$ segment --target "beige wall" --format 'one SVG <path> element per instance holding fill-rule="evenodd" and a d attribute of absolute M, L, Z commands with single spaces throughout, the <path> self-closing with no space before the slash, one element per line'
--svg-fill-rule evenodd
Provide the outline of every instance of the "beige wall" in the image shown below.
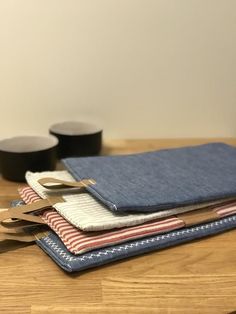
<path fill-rule="evenodd" d="M 72 119 L 99 122 L 103 127 L 108 138 L 166 137 L 193 137 L 236 136 L 236 0 L 0 0 L 0 105 L 1 110 L 0 137 L 17 134 L 46 134 L 49 125 L 55 122 Z"/>

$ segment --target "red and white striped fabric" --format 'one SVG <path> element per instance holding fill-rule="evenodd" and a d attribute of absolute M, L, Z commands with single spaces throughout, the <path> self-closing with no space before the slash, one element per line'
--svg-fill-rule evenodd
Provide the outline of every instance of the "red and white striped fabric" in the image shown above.
<path fill-rule="evenodd" d="M 28 187 L 26 187 L 18 189 L 20 195 L 23 200 L 26 204 L 30 204 L 35 202 L 41 200 L 41 198 L 32 188 Z"/>
<path fill-rule="evenodd" d="M 131 240 L 161 233 L 165 233 L 185 226 L 184 221 L 176 217 L 172 217 L 142 224 L 137 226 L 118 229 L 114 229 L 110 231 L 88 232 L 83 231 L 73 226 L 61 216 L 55 210 L 51 209 L 52 210 L 46 210 L 41 216 L 46 223 L 58 234 L 69 251 L 75 254 L 79 254 L 99 248 L 112 245 L 123 242 L 126 242 Z M 41 199 L 30 187 L 26 187 L 19 190 L 21 196 L 25 203 L 32 203 Z M 219 205 L 214 209 L 220 217 L 230 215 L 236 212 L 236 201 L 234 204 L 219 206 Z"/>

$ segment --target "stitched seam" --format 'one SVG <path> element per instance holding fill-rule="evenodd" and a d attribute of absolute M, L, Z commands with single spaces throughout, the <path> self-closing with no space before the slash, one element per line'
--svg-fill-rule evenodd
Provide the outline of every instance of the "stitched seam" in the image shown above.
<path fill-rule="evenodd" d="M 63 249 L 59 247 L 55 241 L 48 237 L 43 238 L 44 241 L 55 251 L 63 258 L 67 261 L 84 261 L 87 259 L 92 259 L 97 257 L 101 257 L 102 255 L 106 255 L 110 253 L 119 252 L 135 247 L 142 246 L 149 243 L 154 242 L 168 238 L 172 238 L 180 235 L 192 233 L 192 232 L 200 230 L 209 229 L 215 226 L 221 225 L 224 223 L 236 220 L 236 216 L 225 218 L 224 219 L 203 225 L 204 226 L 193 227 L 190 229 L 177 231 L 170 234 L 167 234 L 159 236 L 153 237 L 150 239 L 141 240 L 134 243 L 127 244 L 119 246 L 118 248 L 108 249 L 105 250 L 98 253 L 91 253 L 88 255 L 81 257 L 76 257 L 76 258 L 71 256 Z"/>
<path fill-rule="evenodd" d="M 105 198 L 96 190 L 95 189 L 93 186 L 88 186 L 87 185 L 86 190 L 94 193 L 91 193 L 95 196 L 96 196 L 102 201 L 106 204 L 110 205 L 116 212 L 117 210 L 117 208 L 115 204 Z M 62 160 L 65 165 L 69 171 L 72 176 L 74 177 L 73 175 L 74 171 L 72 171 L 72 169 L 69 164 L 68 164 L 66 160 Z M 75 171 L 78 178 L 78 179 L 76 178 L 77 182 L 79 180 L 77 179 L 82 180 L 82 178 L 78 175 L 77 171 Z"/>

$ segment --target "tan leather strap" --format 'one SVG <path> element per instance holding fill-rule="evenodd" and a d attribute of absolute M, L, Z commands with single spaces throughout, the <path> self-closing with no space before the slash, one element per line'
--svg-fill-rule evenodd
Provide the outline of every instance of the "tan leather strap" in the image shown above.
<path fill-rule="evenodd" d="M 35 239 L 40 240 L 40 239 L 45 237 L 49 235 L 50 232 L 49 231 L 45 231 L 41 232 L 43 231 L 37 231 L 39 232 L 34 232 L 32 233 Z"/>
<path fill-rule="evenodd" d="M 4 233 L 0 233 L 0 241 L 9 240 L 11 240 L 23 242 L 33 242 L 37 239 L 40 239 L 47 236 L 48 234 L 48 232 L 44 232 L 38 231 L 40 232 L 36 232 L 33 234 L 29 234 L 22 232 L 23 233 L 14 234 Z"/>
<path fill-rule="evenodd" d="M 9 240 L 11 240 L 23 242 L 31 242 L 35 241 L 35 237 L 33 235 L 29 235 L 22 233 L 16 234 L 0 233 L 0 241 Z"/>
<path fill-rule="evenodd" d="M 31 222 L 25 221 L 12 221 L 8 222 L 3 221 L 5 222 L 0 222 L 0 233 L 9 233 L 16 234 L 14 233 L 26 232 L 24 231 L 28 229 L 26 228 L 30 228 L 42 225 L 42 223 L 44 223 L 44 221 L 41 223 L 39 224 Z"/>
<path fill-rule="evenodd" d="M 220 218 L 218 214 L 214 211 L 211 209 L 198 209 L 200 210 L 196 210 L 184 213 L 177 215 L 177 219 L 178 218 L 184 221 L 185 225 L 186 226 L 190 226 L 206 222 L 216 220 Z"/>
<path fill-rule="evenodd" d="M 74 181 L 76 182 L 70 181 L 66 181 L 50 177 L 46 177 L 38 180 L 38 183 L 42 185 L 44 188 L 51 189 L 56 189 L 75 188 L 84 188 L 90 185 L 93 185 L 97 183 L 92 179 L 84 179 L 80 181 Z"/>
<path fill-rule="evenodd" d="M 0 222 L 2 222 L 11 218 L 15 218 L 28 221 L 37 223 L 44 224 L 44 222 L 41 217 L 35 215 L 27 214 L 26 213 L 41 211 L 45 209 L 49 208 L 55 204 L 60 202 L 64 202 L 64 199 L 61 197 L 49 197 L 46 199 L 40 200 L 36 202 L 31 204 L 14 207 L 8 209 L 0 212 Z"/>

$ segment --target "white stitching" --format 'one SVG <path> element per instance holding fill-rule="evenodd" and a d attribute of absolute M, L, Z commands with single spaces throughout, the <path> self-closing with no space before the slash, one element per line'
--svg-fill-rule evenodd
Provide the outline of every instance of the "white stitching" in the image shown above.
<path fill-rule="evenodd" d="M 183 230 L 164 235 L 153 237 L 150 239 L 141 240 L 134 243 L 126 244 L 121 246 L 117 248 L 108 249 L 104 251 L 101 251 L 95 254 L 96 253 L 91 253 L 88 255 L 80 257 L 73 257 L 68 254 L 68 252 L 58 246 L 57 243 L 50 238 L 48 237 L 43 238 L 44 241 L 56 252 L 63 258 L 67 261 L 84 261 L 87 259 L 92 259 L 96 257 L 101 257 L 102 255 L 106 255 L 110 253 L 119 252 L 129 249 L 129 248 L 141 246 L 148 243 L 158 241 L 158 240 L 176 236 L 187 233 L 191 233 L 195 231 L 207 229 L 214 227 L 212 226 L 217 226 L 220 224 L 222 225 L 223 223 L 232 221 L 232 220 L 236 221 L 236 216 L 232 216 L 234 217 L 229 217 L 225 218 L 220 221 L 218 221 L 212 222 L 202 226 L 194 227 L 188 230 Z"/>

